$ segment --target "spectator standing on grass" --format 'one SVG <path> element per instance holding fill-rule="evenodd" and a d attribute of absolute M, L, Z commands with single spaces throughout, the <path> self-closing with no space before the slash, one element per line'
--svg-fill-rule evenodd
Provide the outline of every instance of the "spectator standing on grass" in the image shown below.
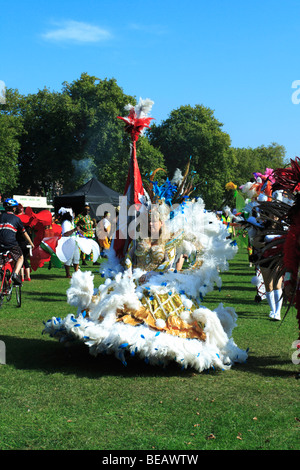
<path fill-rule="evenodd" d="M 23 265 L 24 257 L 20 245 L 19 245 L 16 237 L 18 232 L 21 233 L 26 240 L 28 244 L 34 248 L 34 244 L 26 231 L 22 222 L 20 219 L 15 213 L 18 203 L 15 199 L 7 198 L 3 204 L 5 211 L 1 216 L 0 221 L 0 252 L 10 251 L 12 257 L 15 263 L 12 279 L 15 284 L 21 285 L 22 281 L 19 274 Z"/>
<path fill-rule="evenodd" d="M 96 230 L 96 234 L 98 242 L 101 248 L 101 256 L 105 256 L 105 250 L 109 250 L 111 241 L 110 235 L 111 229 L 111 224 L 110 220 L 111 214 L 107 211 L 106 211 L 103 218 L 98 222 Z"/>
<path fill-rule="evenodd" d="M 225 207 L 223 211 L 223 213 L 221 219 L 223 223 L 223 224 L 227 225 L 228 235 L 227 239 L 228 238 L 232 238 L 235 234 L 234 226 L 232 224 L 232 218 L 230 215 L 230 211 L 228 207 Z"/>

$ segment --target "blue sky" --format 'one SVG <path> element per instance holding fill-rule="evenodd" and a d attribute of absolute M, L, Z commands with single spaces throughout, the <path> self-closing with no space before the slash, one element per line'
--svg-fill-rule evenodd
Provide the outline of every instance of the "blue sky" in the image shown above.
<path fill-rule="evenodd" d="M 51 0 L 5 1 L 1 2 L 0 36 L 1 40 L 0 78 L 8 88 L 17 88 L 22 94 L 35 93 L 44 87 L 61 92 L 63 81 L 73 82 L 84 72 L 102 79 L 114 78 L 126 94 L 154 100 L 152 115 L 158 123 L 167 118 L 172 110 L 184 105 L 202 104 L 214 110 L 214 114 L 231 138 L 234 147 L 255 147 L 276 142 L 286 148 L 288 159 L 300 155 L 300 102 L 300 35 L 299 30 L 300 0 L 188 0 L 184 2 L 177 0 L 126 1 L 114 0 Z"/>

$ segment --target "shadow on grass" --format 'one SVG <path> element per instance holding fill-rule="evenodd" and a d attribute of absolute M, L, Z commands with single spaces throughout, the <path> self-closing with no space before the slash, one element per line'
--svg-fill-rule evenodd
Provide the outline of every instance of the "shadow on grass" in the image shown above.
<path fill-rule="evenodd" d="M 257 305 L 261 305 L 255 302 L 254 298 L 255 294 L 254 293 L 253 299 L 243 299 L 241 302 L 241 299 L 227 294 L 223 297 L 218 294 L 216 295 L 210 294 L 209 296 L 205 297 L 202 303 L 205 307 L 206 306 L 210 304 L 219 304 L 217 303 L 229 304 L 226 306 L 234 306 L 235 304 L 242 305 L 247 305 L 251 306 L 255 308 Z"/>
<path fill-rule="evenodd" d="M 49 291 L 45 292 L 33 292 L 27 291 L 26 294 L 27 297 L 30 297 L 30 301 L 34 301 L 34 300 L 46 302 L 56 302 L 62 300 L 67 300 L 67 296 L 66 293 L 62 293 L 54 292 L 50 293 Z"/>
<path fill-rule="evenodd" d="M 236 285 L 233 286 L 225 284 L 223 286 L 223 290 L 226 291 L 231 291 L 238 292 L 236 291 L 249 292 L 253 292 L 255 296 L 256 294 L 256 293 L 251 285 L 247 287 L 240 285 L 236 286 Z M 222 293 L 222 290 L 221 291 Z"/>
<path fill-rule="evenodd" d="M 37 272 L 34 272 L 31 274 L 32 282 L 35 280 L 41 280 L 45 282 L 49 281 L 49 280 L 53 279 L 57 280 L 59 278 L 68 280 L 65 277 L 65 275 L 61 273 L 56 273 L 48 271 L 46 275 L 45 272 L 45 271 L 41 273 Z"/>
<path fill-rule="evenodd" d="M 241 280 L 244 280 L 244 282 L 251 282 L 251 280 L 255 275 L 254 271 L 253 273 L 237 272 L 229 271 L 221 274 L 221 275 L 224 280 L 225 283 L 227 278 L 234 278 L 234 281 L 239 283 L 240 285 Z M 236 279 L 236 275 L 238 278 L 240 279 Z"/>
<path fill-rule="evenodd" d="M 50 270 L 46 271 L 38 272 L 40 271 L 33 272 L 31 276 L 32 280 L 32 281 L 37 280 L 41 280 L 46 282 L 53 279 L 56 280 L 58 279 L 65 280 L 66 283 L 70 282 L 70 279 L 66 278 L 65 273 L 66 272 L 61 271 L 55 272 Z M 81 268 L 82 273 L 83 272 L 90 271 L 95 275 L 99 274 L 99 278 L 100 276 L 100 271 L 98 266 L 93 266 L 85 268 L 85 267 Z M 72 275 L 74 271 L 71 270 Z"/>
<path fill-rule="evenodd" d="M 295 371 L 292 367 L 290 370 L 285 368 L 287 365 L 291 365 L 291 360 L 287 359 L 283 359 L 279 356 L 259 356 L 251 355 L 251 351 L 248 360 L 245 364 L 238 365 L 238 369 L 249 374 L 254 374 L 259 375 L 264 377 L 281 378 L 290 377 L 295 375 Z"/>
<path fill-rule="evenodd" d="M 0 339 L 5 342 L 6 350 L 6 364 L 21 370 L 32 370 L 39 371 L 49 374 L 61 373 L 67 375 L 75 375 L 79 377 L 88 377 L 92 379 L 97 379 L 104 376 L 125 377 L 164 377 L 179 376 L 188 377 L 196 372 L 190 369 L 182 371 L 176 363 L 170 363 L 166 368 L 151 366 L 135 357 L 126 357 L 127 362 L 126 366 L 113 355 L 106 355 L 102 354 L 95 357 L 90 354 L 87 346 L 77 341 L 66 344 L 60 343 L 52 339 L 34 339 L 6 336 L 1 336 Z"/>
<path fill-rule="evenodd" d="M 5 336 L 1 336 L 0 338 L 6 345 L 6 364 L 21 370 L 31 370 L 40 371 L 46 374 L 56 374 L 75 375 L 79 377 L 87 377 L 91 379 L 96 379 L 107 376 L 120 377 L 177 377 L 187 378 L 199 373 L 192 369 L 182 369 L 174 362 L 170 362 L 166 368 L 149 365 L 137 358 L 127 357 L 127 366 L 123 365 L 114 355 L 99 355 L 95 357 L 90 354 L 87 346 L 82 343 L 75 341 L 67 346 L 51 339 L 33 339 Z M 290 361 L 284 360 L 278 356 L 257 357 L 250 352 L 248 362 L 241 364 L 237 363 L 232 366 L 233 370 L 266 377 L 288 377 L 294 375 L 293 371 L 283 369 Z M 227 372 L 211 369 L 198 374 L 218 376 Z"/>

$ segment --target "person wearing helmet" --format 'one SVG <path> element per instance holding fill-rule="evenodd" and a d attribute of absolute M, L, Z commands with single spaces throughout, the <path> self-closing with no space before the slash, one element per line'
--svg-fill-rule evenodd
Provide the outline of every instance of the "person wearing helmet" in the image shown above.
<path fill-rule="evenodd" d="M 15 211 L 19 203 L 15 199 L 7 198 L 3 204 L 5 211 L 1 216 L 0 221 L 0 253 L 3 252 L 9 251 L 15 263 L 15 267 L 12 275 L 12 279 L 15 284 L 21 284 L 22 282 L 19 274 L 24 260 L 21 248 L 18 243 L 16 238 L 17 232 L 21 232 L 29 244 L 34 247 L 33 243 L 26 231 L 20 218 L 15 215 Z"/>

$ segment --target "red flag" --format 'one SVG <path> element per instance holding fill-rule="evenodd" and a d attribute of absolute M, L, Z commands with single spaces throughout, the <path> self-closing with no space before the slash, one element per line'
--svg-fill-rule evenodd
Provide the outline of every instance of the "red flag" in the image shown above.
<path fill-rule="evenodd" d="M 136 156 L 136 149 L 135 142 L 133 142 L 131 157 L 128 173 L 127 179 L 125 187 L 124 194 L 127 198 L 127 209 L 133 205 L 135 205 L 135 209 L 138 210 L 141 204 L 140 198 L 144 195 L 144 190 L 141 176 Z M 118 258 L 122 259 L 125 255 L 131 240 L 128 234 L 127 229 L 130 222 L 135 217 L 131 216 L 127 216 L 127 222 L 126 227 L 120 227 L 120 219 L 118 222 L 119 225 L 114 237 L 113 243 L 113 247 L 115 251 Z"/>
<path fill-rule="evenodd" d="M 127 198 L 127 207 L 135 206 L 138 211 L 141 204 L 141 198 L 144 194 L 144 190 L 141 176 L 136 156 L 136 143 L 140 135 L 143 131 L 145 127 L 149 127 L 150 122 L 153 118 L 144 116 L 145 107 L 148 110 L 152 105 L 154 103 L 149 100 L 141 101 L 137 107 L 138 111 L 139 110 L 137 114 L 135 107 L 131 107 L 128 117 L 117 117 L 126 123 L 124 130 L 130 134 L 132 142 L 131 155 L 127 179 L 125 187 L 124 194 Z M 131 240 L 127 232 L 127 230 L 125 235 L 118 227 L 113 242 L 113 247 L 118 258 L 123 258 L 125 255 Z M 127 218 L 127 227 L 134 217 L 132 216 Z"/>
<path fill-rule="evenodd" d="M 140 173 L 139 167 L 136 156 L 136 147 L 137 146 L 133 145 L 130 164 L 128 172 L 128 175 L 125 187 L 124 193 L 127 197 L 129 206 L 136 205 L 136 209 L 138 209 L 141 203 L 140 198 L 144 195 L 144 191 L 141 174 Z"/>

